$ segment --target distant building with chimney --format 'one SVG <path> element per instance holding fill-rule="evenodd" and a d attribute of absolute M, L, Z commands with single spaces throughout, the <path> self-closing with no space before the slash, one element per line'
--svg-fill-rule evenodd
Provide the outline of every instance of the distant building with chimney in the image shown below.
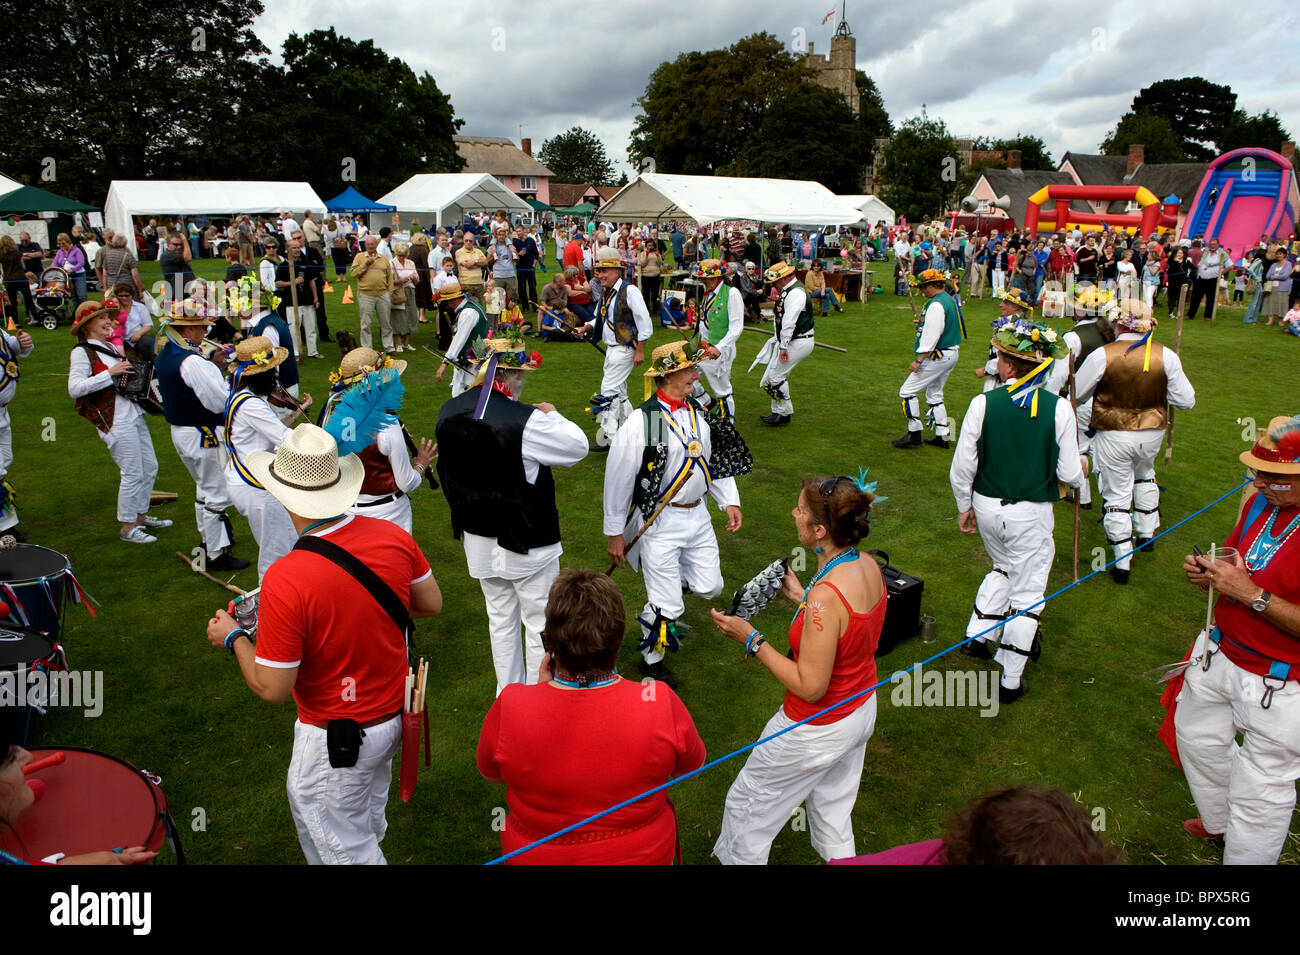
<path fill-rule="evenodd" d="M 856 41 L 842 13 L 841 19 L 831 39 L 829 56 L 815 55 L 813 42 L 809 41 L 804 63 L 816 72 L 816 81 L 823 86 L 841 93 L 856 115 L 860 112 L 860 96 L 856 81 Z"/>
<path fill-rule="evenodd" d="M 555 173 L 531 156 L 531 139 L 523 138 L 519 148 L 507 137 L 487 137 L 453 136 L 456 148 L 465 162 L 463 172 L 485 173 L 493 176 L 510 190 L 525 199 L 533 198 L 543 203 L 550 203 L 550 179 Z"/>

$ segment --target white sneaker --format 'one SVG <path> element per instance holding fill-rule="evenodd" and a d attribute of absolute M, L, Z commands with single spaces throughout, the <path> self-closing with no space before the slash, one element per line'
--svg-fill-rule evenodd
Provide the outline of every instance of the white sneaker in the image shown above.
<path fill-rule="evenodd" d="M 121 540 L 128 542 L 144 544 L 152 543 L 156 542 L 157 538 L 145 532 L 142 526 L 136 525 L 129 531 L 120 535 Z"/>
<path fill-rule="evenodd" d="M 138 522 L 138 526 L 152 528 L 165 528 L 173 526 L 173 522 L 168 519 L 157 519 L 150 515 L 146 514 L 143 521 Z"/>

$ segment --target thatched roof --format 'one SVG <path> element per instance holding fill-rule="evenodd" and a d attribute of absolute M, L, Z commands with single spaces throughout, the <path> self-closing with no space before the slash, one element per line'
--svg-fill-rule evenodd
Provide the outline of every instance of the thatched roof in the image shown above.
<path fill-rule="evenodd" d="M 549 177 L 554 175 L 550 169 L 526 154 L 507 137 L 483 137 L 453 136 L 459 155 L 465 160 L 464 172 L 483 173 L 495 176 L 522 176 Z"/>

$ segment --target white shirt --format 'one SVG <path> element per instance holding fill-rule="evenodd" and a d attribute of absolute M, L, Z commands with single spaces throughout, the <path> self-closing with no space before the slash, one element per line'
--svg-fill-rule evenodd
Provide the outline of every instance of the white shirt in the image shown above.
<path fill-rule="evenodd" d="M 78 345 L 71 353 L 68 386 L 69 395 L 75 399 L 83 397 L 106 388 L 114 388 L 114 381 L 107 369 L 97 374 L 92 374 L 92 366 L 85 349 Z M 116 393 L 112 431 L 130 424 L 144 413 L 136 404 Z M 93 339 L 87 339 L 87 343 L 117 354 L 114 345 Z M 96 352 L 97 360 L 111 368 L 116 361 L 108 355 Z"/>
<path fill-rule="evenodd" d="M 438 245 L 434 245 L 430 250 L 428 258 L 429 268 L 434 272 L 435 276 L 442 271 L 442 266 L 443 260 L 452 256 L 452 252 L 448 249 L 444 249 Z"/>
<path fill-rule="evenodd" d="M 444 270 L 440 270 L 434 273 L 432 282 L 432 286 L 435 292 L 439 291 L 446 283 L 456 280 L 456 275 L 454 271 L 449 273 Z"/>
<path fill-rule="evenodd" d="M 790 289 L 787 294 L 783 289 L 783 309 L 782 320 L 776 328 L 776 337 L 780 348 L 787 348 L 792 340 L 797 320 L 804 310 L 807 304 L 807 298 L 806 291 L 801 287 Z"/>
<path fill-rule="evenodd" d="M 895 242 L 893 247 L 896 259 L 905 259 L 910 255 L 911 247 L 909 243 L 904 239 L 900 239 Z"/>
<path fill-rule="evenodd" d="M 124 341 L 129 343 L 140 330 L 153 327 L 152 317 L 147 306 L 140 302 L 134 302 L 128 314 L 124 327 Z"/>
<path fill-rule="evenodd" d="M 1069 375 L 1069 363 L 1068 358 L 1057 359 L 1050 370 L 1047 388 L 1054 393 L 1061 394 L 1067 386 Z M 1076 361 L 1076 393 L 1078 377 L 1078 359 L 1082 350 L 1082 341 L 1076 330 L 1072 329 L 1063 334 L 1062 340 Z M 1096 318 L 1090 318 L 1077 321 L 1074 328 L 1084 325 L 1096 325 Z M 1084 402 L 1080 399 L 1076 399 L 1081 406 Z"/>
<path fill-rule="evenodd" d="M 946 318 L 944 310 L 941 304 L 932 298 L 926 305 L 922 313 L 923 323 L 920 339 L 915 350 L 917 355 L 927 355 L 936 348 L 946 326 Z"/>
<path fill-rule="evenodd" d="M 950 470 L 950 481 L 959 513 L 970 510 L 972 505 L 973 484 L 979 467 L 978 442 L 982 434 L 987 399 L 984 393 L 973 398 L 962 423 L 961 431 Z M 1077 441 L 1077 419 L 1067 400 L 1057 400 L 1055 407 L 1055 436 L 1059 451 L 1056 469 L 1056 479 L 1067 486 L 1078 487 L 1084 481 Z M 1011 379 L 1007 384 L 1012 385 L 1017 379 Z"/>
<path fill-rule="evenodd" d="M 522 454 L 525 481 L 535 485 L 541 465 L 569 467 L 582 460 L 588 454 L 589 444 L 584 431 L 557 411 L 547 414 L 536 408 L 525 423 L 522 439 Z M 469 575 L 477 580 L 487 577 L 512 580 L 530 577 L 562 555 L 562 542 L 532 549 L 522 555 L 499 546 L 496 539 L 464 532 L 462 536 Z"/>
<path fill-rule="evenodd" d="M 716 342 L 709 339 L 709 344 L 720 350 L 729 345 L 734 345 L 739 338 L 744 326 L 744 308 L 743 297 L 738 289 L 730 286 L 721 285 L 716 291 L 721 295 L 726 288 L 728 313 L 728 326 L 727 331 L 722 339 Z M 709 293 L 706 292 L 704 299 L 708 300 Z M 702 310 L 701 319 L 705 316 Z"/>
<path fill-rule="evenodd" d="M 379 431 L 376 440 L 376 447 L 387 459 L 398 489 L 408 495 L 418 487 L 422 479 L 422 474 L 414 469 L 400 424 L 392 423 Z M 375 495 L 363 493 L 359 495 L 359 500 L 374 500 L 387 496 L 387 493 Z"/>
<path fill-rule="evenodd" d="M 449 356 L 459 356 L 465 347 L 470 344 L 470 336 L 478 323 L 480 315 L 476 309 L 462 301 L 456 314 L 456 328 L 454 336 L 445 354 Z"/>
<path fill-rule="evenodd" d="M 286 243 L 291 240 L 293 232 L 300 228 L 297 222 L 290 216 L 284 219 L 279 226 L 283 237 Z"/>
<path fill-rule="evenodd" d="M 34 341 L 24 350 L 20 349 L 16 336 L 0 331 L 4 338 L 5 344 L 9 353 L 23 359 L 28 356 L 34 348 Z M 17 385 L 17 380 L 9 380 L 0 391 L 0 408 L 6 406 L 14 397 Z"/>
<path fill-rule="evenodd" d="M 391 263 L 394 258 L 390 243 L 387 239 L 381 239 L 378 243 L 377 250 L 378 254 L 385 256 Z"/>
<path fill-rule="evenodd" d="M 222 413 L 229 393 L 227 381 L 215 364 L 200 354 L 191 354 L 180 362 L 180 373 L 182 380 L 191 390 L 207 410 L 218 414 Z"/>
<path fill-rule="evenodd" d="M 255 396 L 250 400 L 244 401 L 235 414 L 230 436 L 230 447 L 239 454 L 241 460 L 247 465 L 249 454 L 254 451 L 277 451 L 291 430 L 285 426 L 274 409 L 262 398 Z M 243 481 L 234 473 L 233 464 L 228 463 L 228 479 Z"/>
<path fill-rule="evenodd" d="M 260 263 L 259 268 L 259 278 L 263 289 L 276 293 L 276 265 L 267 259 L 263 259 Z"/>
<path fill-rule="evenodd" d="M 636 341 L 644 341 L 651 337 L 653 326 L 641 291 L 637 286 L 627 285 L 626 301 L 632 312 L 636 326 Z M 603 308 L 597 310 L 597 317 L 601 324 L 601 340 L 608 346 L 615 346 L 619 344 L 615 336 L 612 323 L 606 320 Z M 604 292 L 604 296 L 601 300 L 602 304 L 606 301 L 616 298 L 621 287 L 625 284 L 623 279 L 619 279 L 612 288 Z M 597 283 L 593 281 L 593 291 Z"/>
<path fill-rule="evenodd" d="M 1184 410 L 1192 408 L 1195 403 L 1195 391 L 1184 373 L 1178 354 L 1166 346 L 1163 350 L 1163 367 L 1166 378 L 1167 400 L 1172 407 Z M 1076 372 L 1076 398 L 1079 403 L 1091 398 L 1103 375 L 1106 367 L 1106 354 L 1102 347 L 1092 352 Z M 1123 332 L 1116 337 L 1118 342 L 1137 342 L 1143 337 L 1133 332 Z"/>
<path fill-rule="evenodd" d="M 1214 251 L 1207 249 L 1203 252 L 1198 264 L 1197 274 L 1199 279 L 1209 279 L 1218 278 L 1222 270 L 1230 264 L 1230 257 L 1226 250 L 1221 248 Z"/>
<path fill-rule="evenodd" d="M 646 446 L 645 415 L 638 408 L 618 430 L 608 455 L 603 494 L 604 532 L 607 537 L 624 533 L 633 499 L 634 485 L 642 465 L 643 451 Z M 724 512 L 728 505 L 739 507 L 740 502 L 734 476 L 707 483 L 702 468 L 695 466 L 673 500 L 684 505 L 701 500 L 707 492 Z M 667 462 L 657 493 L 666 492 L 685 459 L 686 450 L 679 438 L 670 432 L 666 423 L 664 439 L 667 450 Z M 708 461 L 711 451 L 711 434 L 707 414 L 696 412 L 695 418 L 704 461 Z M 690 438 L 692 422 L 689 405 L 684 405 L 670 415 L 683 434 Z M 661 412 L 668 418 L 668 412 L 661 407 Z"/>

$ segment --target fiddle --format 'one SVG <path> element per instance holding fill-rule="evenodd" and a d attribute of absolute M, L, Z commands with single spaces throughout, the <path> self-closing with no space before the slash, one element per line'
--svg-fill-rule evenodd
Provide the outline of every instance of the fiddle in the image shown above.
<path fill-rule="evenodd" d="M 309 394 L 301 402 L 297 399 L 286 389 L 282 385 L 276 384 L 266 399 L 270 405 L 295 411 L 294 418 L 299 414 L 305 415 L 312 402 L 312 398 Z"/>

